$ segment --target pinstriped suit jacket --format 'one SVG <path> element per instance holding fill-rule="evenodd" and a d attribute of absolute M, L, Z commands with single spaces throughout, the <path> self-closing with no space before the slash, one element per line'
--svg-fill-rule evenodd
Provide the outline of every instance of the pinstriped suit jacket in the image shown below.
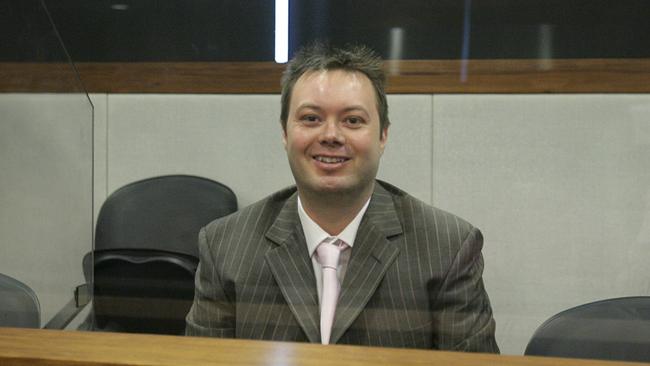
<path fill-rule="evenodd" d="M 361 222 L 341 290 L 331 336 L 331 343 L 491 352 L 499 352 L 494 336 L 495 325 L 489 300 L 483 285 L 482 237 L 479 230 L 457 217 L 421 202 L 389 184 L 378 181 L 366 213 Z M 194 303 L 187 317 L 186 335 L 293 341 L 320 342 L 318 297 L 313 269 L 298 216 L 296 187 L 292 187 L 279 192 L 234 214 L 210 223 L 199 234 L 200 262 L 196 276 L 196 287 Z"/>

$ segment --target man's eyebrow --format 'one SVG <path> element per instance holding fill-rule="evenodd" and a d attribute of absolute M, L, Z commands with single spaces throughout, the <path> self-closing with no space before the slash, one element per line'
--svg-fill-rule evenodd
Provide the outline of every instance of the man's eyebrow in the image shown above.
<path fill-rule="evenodd" d="M 300 110 L 306 108 L 308 108 L 318 110 L 322 110 L 322 108 L 315 104 L 309 103 L 304 103 L 306 104 L 299 105 L 297 109 L 295 110 Z"/>
<path fill-rule="evenodd" d="M 359 111 L 360 111 L 368 115 L 369 115 L 369 112 L 362 106 L 358 105 L 354 105 L 349 107 L 348 107 L 343 110 L 344 112 Z"/>
<path fill-rule="evenodd" d="M 362 106 L 360 105 L 353 105 L 347 107 L 342 110 L 342 113 L 358 112 L 362 112 L 364 114 L 369 118 L 370 114 L 368 110 Z M 296 108 L 296 112 L 298 112 L 304 109 L 310 109 L 315 111 L 320 112 L 324 109 L 323 108 L 316 104 L 310 103 L 306 103 L 301 105 L 300 105 Z"/>

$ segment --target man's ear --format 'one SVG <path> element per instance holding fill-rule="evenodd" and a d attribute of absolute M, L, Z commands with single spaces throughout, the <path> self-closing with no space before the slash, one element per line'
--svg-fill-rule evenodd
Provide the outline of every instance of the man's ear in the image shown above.
<path fill-rule="evenodd" d="M 388 138 L 388 127 L 386 127 L 381 130 L 380 139 L 380 148 L 382 149 L 382 153 Z"/>
<path fill-rule="evenodd" d="M 287 148 L 287 137 L 286 128 L 282 128 L 282 141 L 285 151 Z"/>

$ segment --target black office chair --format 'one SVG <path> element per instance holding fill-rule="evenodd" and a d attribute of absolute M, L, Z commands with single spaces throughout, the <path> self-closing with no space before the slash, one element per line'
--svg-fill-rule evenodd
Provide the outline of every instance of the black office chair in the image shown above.
<path fill-rule="evenodd" d="M 13 278 L 0 273 L 0 327 L 40 328 L 40 306 L 38 298 L 32 289 L 23 283 Z"/>
<path fill-rule="evenodd" d="M 650 296 L 642 297 L 628 297 L 603 300 L 575 307 L 557 314 L 545 322 L 536 330 L 525 351 L 525 355 L 531 355 L 609 360 L 650 362 Z"/>
<path fill-rule="evenodd" d="M 102 206 L 97 221 L 94 251 L 86 255 L 83 260 L 84 272 L 88 281 L 93 273 L 93 306 L 90 316 L 80 329 L 141 333 L 182 334 L 185 326 L 184 320 L 193 300 L 194 288 L 194 276 L 198 262 L 197 238 L 199 229 L 214 219 L 227 215 L 237 210 L 237 199 L 231 189 L 220 183 L 199 177 L 180 175 L 169 175 L 142 180 L 123 187 L 111 194 Z"/>

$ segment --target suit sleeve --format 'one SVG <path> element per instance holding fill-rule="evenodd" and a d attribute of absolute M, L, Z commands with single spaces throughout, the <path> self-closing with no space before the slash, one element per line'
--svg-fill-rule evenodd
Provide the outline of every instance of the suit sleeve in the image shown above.
<path fill-rule="evenodd" d="M 199 262 L 195 278 L 195 294 L 193 304 L 186 318 L 186 327 L 185 334 L 189 336 L 204 336 L 230 338 L 235 338 L 235 304 L 227 296 L 214 259 L 214 254 L 209 246 L 205 228 L 200 230 L 198 242 L 199 250 Z"/>
<path fill-rule="evenodd" d="M 462 244 L 448 271 L 436 298 L 433 302 L 434 309 L 434 323 L 436 331 L 434 338 L 436 348 L 460 351 L 477 352 L 500 353 L 495 338 L 495 324 L 489 299 L 483 284 L 482 276 L 484 263 L 481 252 L 483 241 L 482 235 L 478 229 L 472 228 Z"/>

